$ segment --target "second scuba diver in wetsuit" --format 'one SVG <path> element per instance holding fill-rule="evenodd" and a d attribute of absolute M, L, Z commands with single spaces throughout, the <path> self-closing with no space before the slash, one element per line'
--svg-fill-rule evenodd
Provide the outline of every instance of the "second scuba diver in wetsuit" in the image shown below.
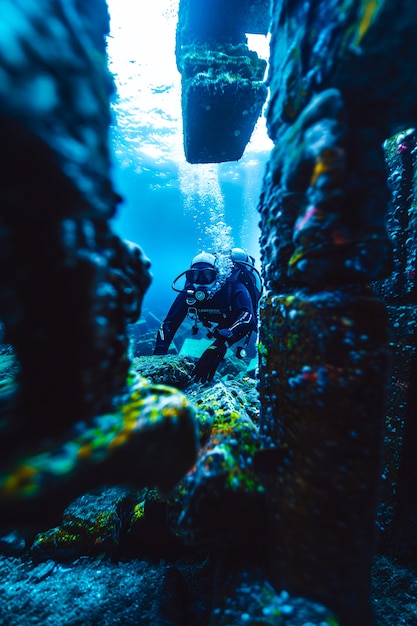
<path fill-rule="evenodd" d="M 231 253 L 232 268 L 230 274 L 223 283 L 220 282 L 216 256 L 210 253 L 202 252 L 193 259 L 189 270 L 184 272 L 186 281 L 184 289 L 180 290 L 157 334 L 154 355 L 166 355 L 171 342 L 187 314 L 195 320 L 199 320 L 209 328 L 212 324 L 216 325 L 207 335 L 216 339 L 203 353 L 195 366 L 194 376 L 195 382 L 211 381 L 229 346 L 230 346 L 257 329 L 257 320 L 250 293 L 247 288 L 238 278 L 240 270 L 235 261 L 244 261 L 249 258 L 245 251 L 239 248 L 234 248 Z M 180 276 L 174 281 L 173 286 Z"/>

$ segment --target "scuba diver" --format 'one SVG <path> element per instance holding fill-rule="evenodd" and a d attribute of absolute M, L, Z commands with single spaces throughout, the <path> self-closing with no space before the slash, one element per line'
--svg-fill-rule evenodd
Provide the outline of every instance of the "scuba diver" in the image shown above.
<path fill-rule="evenodd" d="M 175 334 L 187 315 L 195 323 L 191 331 L 194 336 L 198 331 L 198 321 L 208 329 L 207 335 L 209 339 L 214 338 L 214 342 L 203 352 L 196 365 L 194 373 L 194 381 L 203 383 L 212 380 L 216 371 L 226 352 L 228 347 L 245 337 L 244 346 L 239 346 L 237 355 L 240 359 L 246 356 L 245 347 L 248 343 L 252 332 L 257 330 L 257 306 L 262 290 L 262 283 L 259 273 L 254 266 L 254 260 L 242 248 L 232 248 L 230 256 L 230 273 L 222 280 L 220 276 L 217 256 L 203 251 L 193 258 L 190 268 L 178 276 L 172 283 L 172 287 L 178 294 L 157 334 L 154 355 L 166 355 Z M 185 275 L 184 289 L 178 289 L 175 283 Z"/>

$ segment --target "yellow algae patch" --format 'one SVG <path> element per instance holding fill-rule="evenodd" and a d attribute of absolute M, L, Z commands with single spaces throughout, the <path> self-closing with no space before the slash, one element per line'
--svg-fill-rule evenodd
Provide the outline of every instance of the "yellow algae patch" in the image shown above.
<path fill-rule="evenodd" d="M 80 447 L 77 453 L 77 457 L 81 460 L 88 459 L 91 457 L 92 453 L 92 448 L 91 444 L 87 444 Z"/>
<path fill-rule="evenodd" d="M 94 417 L 89 421 L 78 424 L 77 433 L 69 431 L 67 441 L 57 443 L 41 453 L 30 455 L 7 468 L 0 476 L 0 500 L 9 500 L 23 498 L 36 497 L 58 485 L 64 486 L 67 480 L 76 474 L 88 471 L 88 467 L 100 463 L 108 458 L 120 447 L 136 446 L 140 448 L 144 433 L 150 433 L 155 439 L 164 441 L 164 424 L 168 421 L 178 420 L 178 428 L 174 436 L 180 441 L 183 431 L 186 435 L 195 426 L 193 410 L 186 397 L 176 389 L 163 385 L 150 384 L 146 379 L 138 376 L 131 376 L 133 386 L 126 391 L 113 412 Z M 196 453 L 197 434 L 194 444 L 190 443 L 190 464 Z M 154 473 L 158 475 L 157 468 Z"/>
<path fill-rule="evenodd" d="M 109 446 L 109 450 L 111 450 L 115 448 L 125 444 L 129 439 L 129 434 L 127 431 L 123 430 L 118 433 L 110 443 Z"/>
<path fill-rule="evenodd" d="M 316 157 L 316 162 L 310 183 L 313 187 L 317 182 L 318 178 L 322 175 L 332 173 L 334 177 L 338 172 L 340 177 L 340 172 L 343 168 L 344 152 L 339 148 L 326 148 Z"/>
<path fill-rule="evenodd" d="M 365 0 L 365 1 L 362 7 L 362 13 L 355 41 L 354 42 L 355 45 L 359 45 L 372 24 L 376 16 L 377 12 L 379 8 L 379 4 L 378 0 Z"/>
<path fill-rule="evenodd" d="M 22 464 L 16 468 L 15 472 L 5 477 L 0 484 L 0 493 L 1 497 L 12 497 L 24 493 L 28 494 L 35 489 L 35 485 L 33 481 L 34 476 L 37 474 L 37 470 L 33 467 L 25 464 Z"/>

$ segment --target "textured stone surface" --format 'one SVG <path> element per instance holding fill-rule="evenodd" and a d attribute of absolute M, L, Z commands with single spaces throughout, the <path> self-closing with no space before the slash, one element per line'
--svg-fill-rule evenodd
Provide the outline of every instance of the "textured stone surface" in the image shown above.
<path fill-rule="evenodd" d="M 412 129 L 405 129 L 385 141 L 385 152 L 387 164 L 388 182 L 391 192 L 391 198 L 386 217 L 387 229 L 393 245 L 393 251 L 394 265 L 392 273 L 386 278 L 374 284 L 374 289 L 389 303 L 410 303 L 415 300 L 416 286 L 417 244 L 417 227 L 416 218 L 417 196 L 416 176 L 417 168 L 417 132 Z"/>
<path fill-rule="evenodd" d="M 254 385 L 254 381 L 246 383 L 225 381 L 208 388 L 190 390 L 189 397 L 193 399 L 196 409 L 196 418 L 201 430 L 201 445 L 195 465 L 180 482 L 171 495 L 169 513 L 172 530 L 190 544 L 204 544 L 216 542 L 237 542 L 259 526 L 264 509 L 264 488 L 254 462 L 260 447 L 257 407 L 257 398 L 246 394 Z"/>
<path fill-rule="evenodd" d="M 393 132 L 416 124 L 416 13 L 413 3 L 388 0 L 343 2 L 332 0 L 313 3 L 273 1 L 270 76 L 271 97 L 267 115 L 268 131 L 275 144 L 266 174 L 260 202 L 262 261 L 268 294 L 263 304 L 260 352 L 261 429 L 271 446 L 284 442 L 288 447 L 287 465 L 267 477 L 273 504 L 270 508 L 275 532 L 275 580 L 319 599 L 335 609 L 343 624 L 373 623 L 368 604 L 371 562 L 385 411 L 384 400 L 387 389 L 388 324 L 384 306 L 359 286 L 379 278 L 390 280 L 392 248 L 384 222 L 389 200 L 383 143 Z M 412 180 L 412 138 L 399 137 L 397 145 L 400 163 L 393 162 L 392 177 L 404 175 Z M 401 269 L 412 270 L 411 264 L 405 266 L 398 248 L 394 255 L 399 283 L 409 289 L 411 281 Z M 413 250 L 413 228 L 403 231 L 393 223 L 399 241 L 407 236 L 409 249 Z M 402 206 L 394 217 L 398 224 L 408 223 Z M 328 486 L 322 470 L 325 466 L 333 481 Z M 401 58 L 401 70 L 394 75 L 393 66 Z M 399 196 L 408 196 L 405 179 Z M 311 522 L 321 509 L 321 523 Z M 339 312 L 331 308 L 339 300 Z"/>
<path fill-rule="evenodd" d="M 86 5 L 72 0 L 66 3 L 55 0 L 47 0 L 41 4 L 33 0 L 2 0 L 2 33 L 0 51 L 1 83 L 0 131 L 3 145 L 8 154 L 1 171 L 2 190 L 20 180 L 18 176 L 24 169 L 29 185 L 23 186 L 18 195 L 8 195 L 9 210 L 21 216 L 25 197 L 33 204 L 35 197 L 42 199 L 43 212 L 55 215 L 68 215 L 76 197 L 79 206 L 91 216 L 109 217 L 114 213 L 115 197 L 109 171 L 110 159 L 108 140 L 108 126 L 110 122 L 109 99 L 114 90 L 112 78 L 107 69 L 105 38 L 109 31 L 109 16 L 105 0 L 93 0 Z"/>
<path fill-rule="evenodd" d="M 180 46 L 194 39 L 207 40 L 213 39 L 226 42 L 240 40 L 245 33 L 262 34 L 267 35 L 270 23 L 271 5 L 270 0 L 181 0 L 179 7 L 179 28 L 177 32 L 177 39 Z"/>
<path fill-rule="evenodd" d="M 417 50 L 416 32 L 417 17 L 413 0 L 347 0 L 323 0 L 319 2 L 307 3 L 297 0 L 288 7 L 284 0 L 272 0 L 272 35 L 273 45 L 270 74 L 271 84 L 271 104 L 268 112 L 270 133 L 273 139 L 278 140 L 282 123 L 292 123 L 315 94 L 334 86 L 340 90 L 349 110 L 349 117 L 361 119 L 360 125 L 379 127 L 381 139 L 388 138 L 397 131 L 413 125 L 417 111 L 415 102 L 416 82 L 415 62 Z M 400 70 L 396 71 L 397 59 L 401 59 Z"/>
<path fill-rule="evenodd" d="M 109 101 L 114 87 L 107 66 L 105 39 L 109 26 L 108 10 L 104 0 L 94 0 L 84 7 L 73 1 L 48 0 L 44 3 L 3 0 L 2 5 L 2 28 L 4 32 L 0 46 L 0 132 L 6 156 L 1 170 L 0 239 L 2 254 L 0 261 L 0 315 L 4 323 L 4 341 L 13 345 L 19 363 L 18 386 L 13 398 L 8 389 L 0 400 L 11 420 L 2 426 L 3 466 L 14 447 L 30 445 L 49 435 L 56 436 L 75 421 L 111 409 L 114 395 L 125 386 L 128 370 L 126 325 L 139 317 L 143 295 L 150 281 L 149 261 L 138 247 L 121 241 L 111 230 L 107 221 L 114 213 L 118 200 L 111 181 L 108 133 L 110 120 Z"/>
<path fill-rule="evenodd" d="M 60 526 L 38 534 L 31 548 L 31 555 L 37 561 L 45 561 L 51 558 L 59 562 L 72 561 L 81 556 L 92 556 L 104 554 L 117 554 L 119 545 L 130 522 L 135 505 L 139 498 L 139 494 L 135 491 L 120 487 L 103 489 L 99 491 L 83 495 L 68 505 L 64 511 Z"/>
<path fill-rule="evenodd" d="M 242 2 L 212 0 L 208 2 L 180 0 L 176 48 L 177 67 L 182 76 L 182 106 L 185 156 L 189 163 L 212 163 L 237 160 L 241 158 L 261 112 L 267 96 L 267 89 L 263 81 L 267 63 L 254 52 L 249 50 L 245 33 L 268 32 L 269 18 L 269 0 L 246 0 Z"/>
<path fill-rule="evenodd" d="M 417 318 L 416 306 L 411 304 L 400 306 L 388 303 L 387 310 L 389 318 L 391 374 L 388 386 L 384 440 L 381 504 L 378 513 L 378 523 L 383 533 L 387 535 L 381 539 L 385 549 L 389 549 L 389 536 L 393 526 L 396 522 L 396 507 L 401 460 L 404 447 L 404 440 L 406 424 L 414 413 L 413 404 L 413 391 L 417 350 L 415 339 L 415 333 Z"/>
<path fill-rule="evenodd" d="M 206 70 L 182 82 L 182 99 L 184 142 L 185 155 L 188 163 L 216 163 L 228 161 L 236 161 L 241 158 L 262 110 L 267 94 L 267 89 L 261 80 L 254 81 L 240 76 L 238 69 L 234 75 L 223 70 L 220 74 L 211 74 L 209 65 Z"/>
<path fill-rule="evenodd" d="M 283 580 L 285 588 L 294 593 L 307 594 L 331 606 L 349 624 L 357 614 L 365 620 L 373 554 L 374 520 L 377 503 L 384 402 L 381 386 L 385 379 L 387 357 L 384 306 L 369 297 L 340 292 L 298 293 L 294 295 L 270 297 L 262 311 L 262 365 L 267 372 L 261 390 L 262 417 L 261 424 L 264 436 L 273 444 L 286 444 L 288 457 L 275 476 L 268 476 L 269 491 L 274 502 L 272 507 L 271 566 L 275 572 L 274 581 Z"/>
<path fill-rule="evenodd" d="M 166 356 L 154 356 L 136 357 L 133 361 L 133 366 L 137 372 L 156 384 L 161 384 L 170 385 L 181 389 L 190 385 L 193 380 L 193 371 L 195 367 L 195 359 L 185 356 L 178 356 L 168 355 Z"/>

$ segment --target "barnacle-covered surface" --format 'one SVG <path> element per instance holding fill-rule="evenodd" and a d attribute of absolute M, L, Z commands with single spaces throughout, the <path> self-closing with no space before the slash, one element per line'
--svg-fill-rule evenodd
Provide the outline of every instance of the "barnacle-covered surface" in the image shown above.
<path fill-rule="evenodd" d="M 285 296 L 273 296 L 265 302 L 262 310 L 263 338 L 261 359 L 267 371 L 262 392 L 263 414 L 269 437 L 276 443 L 286 442 L 290 456 L 270 486 L 277 514 L 276 536 L 286 538 L 273 544 L 277 553 L 273 559 L 278 572 L 285 563 L 285 577 L 289 589 L 300 592 L 308 588 L 312 596 L 328 602 L 345 616 L 364 610 L 363 600 L 369 593 L 369 573 L 373 556 L 373 522 L 378 496 L 379 460 L 384 409 L 384 398 L 379 382 L 384 379 L 387 358 L 384 307 L 365 292 L 361 295 L 334 291 L 316 293 L 300 292 Z M 361 516 L 361 527 L 358 531 L 358 510 Z"/>
<path fill-rule="evenodd" d="M 405 563 L 414 561 L 414 540 L 417 516 L 417 503 L 414 486 L 417 473 L 413 443 L 416 437 L 415 419 L 416 401 L 416 320 L 417 312 L 415 303 L 417 238 L 416 219 L 416 130 L 409 127 L 385 141 L 389 185 L 393 193 L 387 215 L 387 228 L 393 242 L 394 267 L 390 277 L 372 284 L 373 288 L 386 302 L 389 319 L 389 330 L 392 353 L 392 365 L 386 415 L 386 426 L 383 463 L 383 490 L 378 515 L 378 524 L 382 532 L 381 542 L 383 549 Z"/>
<path fill-rule="evenodd" d="M 273 0 L 271 33 L 273 42 L 270 73 L 271 89 L 271 103 L 269 109 L 269 131 L 275 142 L 281 136 L 282 126 L 293 122 L 316 94 L 333 87 L 339 89 L 349 109 L 349 115 L 373 123 L 365 125 L 378 127 L 384 140 L 396 131 L 407 128 L 416 115 L 415 95 L 417 84 L 415 70 L 417 17 L 413 0 L 329 0 L 311 3 L 295 0 L 289 9 L 285 0 Z"/>
<path fill-rule="evenodd" d="M 351 0 L 345 3 L 337 0 L 315 3 L 293 2 L 289 11 L 281 0 L 273 1 L 272 48 L 269 73 L 271 94 L 267 117 L 269 132 L 279 154 L 287 153 L 283 172 L 282 163 L 273 156 L 270 163 L 270 171 L 276 185 L 280 180 L 281 194 L 293 193 L 295 181 L 298 186 L 298 216 L 293 236 L 295 246 L 289 271 L 300 281 L 310 280 L 310 272 L 327 282 L 333 282 L 338 271 L 342 281 L 360 280 L 370 280 L 386 276 L 390 270 L 390 247 L 385 230 L 384 217 L 388 199 L 382 142 L 397 130 L 405 128 L 416 115 L 415 91 L 416 17 L 412 0 L 405 0 L 400 5 L 392 0 Z M 284 169 L 297 157 L 294 136 L 299 145 L 308 144 L 308 151 L 304 150 L 303 171 L 288 185 Z M 325 94 L 334 90 L 339 93 L 339 105 L 336 111 L 322 105 Z M 328 277 L 321 256 L 328 248 L 334 270 Z M 398 58 L 402 59 L 400 72 L 394 72 L 393 66 Z M 263 235 L 269 236 L 265 227 Z"/>
<path fill-rule="evenodd" d="M 385 164 L 381 138 L 372 129 L 352 127 L 348 122 L 349 114 L 340 90 L 328 89 L 314 96 L 292 125 L 282 125 L 281 132 L 271 156 L 263 194 L 275 196 L 273 203 L 261 201 L 261 213 L 263 228 L 262 242 L 270 260 L 265 268 L 266 280 L 273 285 L 280 284 L 281 277 L 292 284 L 309 284 L 318 287 L 333 284 L 364 282 L 388 275 L 391 269 L 391 245 L 387 235 L 384 218 L 387 199 Z M 274 245 L 282 229 L 292 231 L 290 240 Z M 366 189 L 359 190 L 358 175 L 366 181 Z M 273 191 L 268 187 L 279 188 Z"/>
<path fill-rule="evenodd" d="M 381 460 L 388 373 L 388 320 L 384 306 L 365 287 L 368 282 L 389 277 L 394 265 L 385 220 L 389 199 L 383 143 L 394 131 L 413 126 L 417 111 L 416 88 L 416 15 L 413 3 L 388 0 L 331 0 L 313 3 L 273 1 L 269 80 L 271 95 L 267 116 L 268 131 L 275 144 L 268 167 L 260 201 L 263 267 L 267 290 L 262 312 L 260 355 L 261 429 L 272 445 L 285 441 L 288 446 L 287 464 L 268 477 L 271 511 L 271 543 L 279 550 L 271 565 L 277 569 L 274 579 L 293 591 L 320 599 L 336 611 L 343 624 L 373 623 L 369 605 L 370 577 Z M 401 71 L 392 74 L 400 57 Z M 321 510 L 320 523 L 314 521 Z"/>
<path fill-rule="evenodd" d="M 417 219 L 417 131 L 414 124 L 414 128 L 405 128 L 400 132 L 389 138 L 384 143 L 389 187 L 391 191 L 391 199 L 386 218 L 388 231 L 393 244 L 394 252 L 394 265 L 393 270 L 389 276 L 376 284 L 375 289 L 383 296 L 387 303 L 412 304 L 415 296 L 416 282 L 417 247 Z"/>

